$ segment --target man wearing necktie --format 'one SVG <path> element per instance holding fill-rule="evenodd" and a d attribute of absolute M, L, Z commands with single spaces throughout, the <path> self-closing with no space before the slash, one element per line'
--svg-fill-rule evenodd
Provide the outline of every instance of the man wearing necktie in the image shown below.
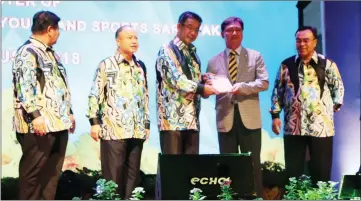
<path fill-rule="evenodd" d="M 226 49 L 215 56 L 208 62 L 207 72 L 215 74 L 217 76 L 224 76 L 228 78 L 232 85 L 232 90 L 228 93 L 220 94 L 216 96 L 216 116 L 220 153 L 239 153 L 239 148 L 242 153 L 250 151 L 253 159 L 255 179 L 257 197 L 262 197 L 262 184 L 260 160 L 261 142 L 261 118 L 259 98 L 258 92 L 267 90 L 269 85 L 268 78 L 268 74 L 262 57 L 260 53 L 254 50 L 242 47 L 241 43 L 243 38 L 244 23 L 239 17 L 230 17 L 221 23 L 222 38 L 225 38 Z"/>

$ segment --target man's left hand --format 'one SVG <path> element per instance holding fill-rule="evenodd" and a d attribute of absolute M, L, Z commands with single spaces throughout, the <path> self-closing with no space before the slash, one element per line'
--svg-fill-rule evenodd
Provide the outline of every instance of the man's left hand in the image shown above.
<path fill-rule="evenodd" d="M 214 78 L 215 74 L 209 72 L 207 73 L 206 73 L 201 76 L 202 78 L 202 82 L 208 85 L 211 85 L 212 84 L 211 80 L 213 76 Z"/>
<path fill-rule="evenodd" d="M 241 95 L 240 89 L 241 87 L 241 83 L 235 83 L 232 88 L 232 92 L 231 90 L 232 94 L 238 95 Z"/>
<path fill-rule="evenodd" d="M 340 104 L 334 104 L 334 112 L 336 112 L 340 111 L 342 105 Z"/>
<path fill-rule="evenodd" d="M 73 134 L 76 128 L 76 124 L 74 116 L 72 114 L 69 116 L 72 123 L 72 125 L 69 130 L 70 133 Z"/>
<path fill-rule="evenodd" d="M 146 137 L 145 135 L 146 139 L 147 140 L 148 140 L 150 135 L 150 129 L 145 129 Z"/>

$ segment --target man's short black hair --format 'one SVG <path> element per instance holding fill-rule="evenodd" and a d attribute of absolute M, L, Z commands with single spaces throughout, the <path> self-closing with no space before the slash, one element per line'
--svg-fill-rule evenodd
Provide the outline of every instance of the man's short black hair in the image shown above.
<path fill-rule="evenodd" d="M 190 11 L 185 11 L 187 12 L 183 12 L 179 17 L 178 22 L 179 24 L 183 24 L 185 23 L 187 19 L 192 18 L 196 20 L 201 24 L 202 23 L 202 19 L 199 15 L 195 13 Z"/>
<path fill-rule="evenodd" d="M 241 18 L 237 17 L 230 17 L 226 19 L 222 22 L 221 27 L 221 32 L 223 32 L 227 26 L 233 23 L 238 22 L 241 26 L 242 30 L 244 30 L 244 23 Z"/>
<path fill-rule="evenodd" d="M 319 38 L 317 36 L 317 28 L 310 26 L 304 26 L 299 28 L 298 28 L 295 34 L 295 36 L 296 36 L 298 32 L 307 30 L 311 31 L 315 39 Z"/>
<path fill-rule="evenodd" d="M 58 28 L 58 24 L 60 20 L 60 18 L 55 14 L 49 11 L 38 11 L 33 17 L 33 23 L 31 29 L 32 33 L 40 33 L 46 31 L 49 26 L 53 27 L 54 28 Z"/>

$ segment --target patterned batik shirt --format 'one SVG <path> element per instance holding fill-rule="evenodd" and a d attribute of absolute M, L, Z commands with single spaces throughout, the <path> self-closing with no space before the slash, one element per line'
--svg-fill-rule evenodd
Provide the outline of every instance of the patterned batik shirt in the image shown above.
<path fill-rule="evenodd" d="M 146 77 L 145 73 L 141 66 L 140 61 L 133 56 L 132 62 L 128 62 L 118 51 L 115 56 L 109 57 L 101 61 L 96 71 L 92 88 L 89 97 L 89 106 L 87 116 L 89 118 L 91 125 L 101 125 L 101 133 L 100 137 L 104 140 L 113 140 L 133 138 L 141 139 L 145 139 L 146 135 L 146 129 L 150 129 L 149 112 L 149 101 Z"/>
<path fill-rule="evenodd" d="M 299 86 L 296 92 L 294 84 L 291 80 L 291 74 L 288 66 L 284 63 L 282 63 L 278 73 L 276 79 L 272 95 L 272 102 L 271 113 L 273 118 L 277 118 L 282 109 L 284 109 L 284 135 L 295 135 L 321 137 L 335 136 L 333 116 L 334 114 L 334 105 L 342 105 L 344 93 L 344 86 L 338 69 L 336 63 L 326 58 L 326 65 L 324 71 L 325 83 L 322 91 L 319 82 L 318 77 L 315 70 L 315 66 L 320 62 L 319 59 L 325 59 L 324 56 L 315 52 L 310 62 L 307 65 L 300 60 L 299 65 L 295 65 L 298 69 Z M 299 58 L 296 55 L 294 62 L 298 63 Z"/>
<path fill-rule="evenodd" d="M 13 90 L 14 118 L 13 125 L 16 132 L 25 134 L 34 132 L 32 124 L 32 120 L 40 116 L 44 116 L 46 124 L 46 132 L 54 132 L 68 130 L 72 124 L 70 117 L 71 112 L 70 92 L 68 88 L 67 77 L 65 69 L 61 63 L 59 57 L 55 54 L 53 49 L 45 44 L 36 39 L 31 37 L 25 44 L 20 47 L 16 53 L 12 69 L 13 81 Z"/>
<path fill-rule="evenodd" d="M 169 44 L 166 44 L 161 47 L 156 61 L 157 81 L 157 103 L 158 127 L 160 131 L 191 130 L 199 130 L 199 118 L 201 95 L 203 92 L 203 84 L 201 84 L 201 79 L 200 62 L 197 62 L 196 48 L 191 44 L 188 46 L 182 42 L 177 36 L 172 42 L 180 52 L 182 52 L 188 68 L 186 73 L 184 72 L 181 65 L 172 49 Z"/>

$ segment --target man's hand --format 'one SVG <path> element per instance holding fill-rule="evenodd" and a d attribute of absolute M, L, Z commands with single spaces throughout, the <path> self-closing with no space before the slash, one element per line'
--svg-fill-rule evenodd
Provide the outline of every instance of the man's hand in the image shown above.
<path fill-rule="evenodd" d="M 42 136 L 46 135 L 46 128 L 45 117 L 41 116 L 40 116 L 36 118 L 32 121 L 32 123 L 34 130 L 35 134 L 40 135 L 38 136 Z"/>
<path fill-rule="evenodd" d="M 275 118 L 274 120 L 273 118 L 272 125 L 272 129 L 275 134 L 278 135 L 280 134 L 282 123 L 280 119 L 279 118 Z"/>
<path fill-rule="evenodd" d="M 74 116 L 71 114 L 70 117 L 70 119 L 72 123 L 72 125 L 69 130 L 70 133 L 73 134 L 76 128 L 76 124 Z"/>
<path fill-rule="evenodd" d="M 241 95 L 240 89 L 241 85 L 241 83 L 235 83 L 232 88 L 232 92 L 231 90 L 232 94 L 238 95 Z"/>
<path fill-rule="evenodd" d="M 336 112 L 340 111 L 342 105 L 340 104 L 334 104 L 334 112 Z"/>
<path fill-rule="evenodd" d="M 210 85 L 205 84 L 204 87 L 204 96 L 208 97 L 208 96 L 216 94 L 217 95 L 220 93 L 217 91 Z"/>
<path fill-rule="evenodd" d="M 209 72 L 202 75 L 202 82 L 208 85 L 212 85 L 211 79 L 216 75 L 214 74 Z"/>
<path fill-rule="evenodd" d="M 93 125 L 92 127 L 91 125 L 91 130 L 90 134 L 92 138 L 96 141 L 98 141 L 101 130 L 101 129 L 100 125 Z"/>
<path fill-rule="evenodd" d="M 146 137 L 145 135 L 146 139 L 147 140 L 148 140 L 150 135 L 150 129 L 145 129 Z"/>

